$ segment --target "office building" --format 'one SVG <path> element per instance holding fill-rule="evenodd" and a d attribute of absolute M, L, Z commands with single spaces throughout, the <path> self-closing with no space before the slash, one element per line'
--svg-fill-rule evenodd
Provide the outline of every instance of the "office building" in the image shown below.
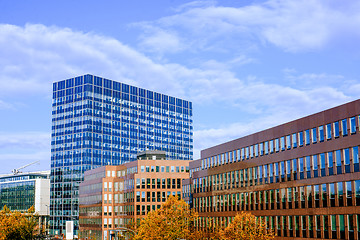
<path fill-rule="evenodd" d="M 74 221 L 75 236 L 78 230 L 78 198 L 79 184 L 83 179 L 83 173 L 87 170 L 106 165 L 117 165 L 134 160 L 138 152 L 146 150 L 161 150 L 166 152 L 167 159 L 174 159 L 187 160 L 192 159 L 192 106 L 191 102 L 103 78 L 90 75 L 85 75 L 53 83 L 52 124 L 51 157 L 51 206 L 50 210 L 51 216 L 51 234 L 58 234 L 65 233 L 65 221 Z"/>
<path fill-rule="evenodd" d="M 189 161 L 185 160 L 166 160 L 165 152 L 161 151 L 146 151 L 138 154 L 138 160 L 116 166 L 105 166 L 90 170 L 85 172 L 84 181 L 80 185 L 80 214 L 79 218 L 80 224 L 80 238 L 83 239 L 93 237 L 97 239 L 109 240 L 111 235 L 117 234 L 119 229 L 125 232 L 125 228 L 133 221 L 137 221 L 145 216 L 149 211 L 157 209 L 166 201 L 167 196 L 172 195 L 177 195 L 181 198 L 182 180 L 189 178 Z"/>
<path fill-rule="evenodd" d="M 17 211 L 26 212 L 29 208 L 33 206 L 40 219 L 39 222 L 43 225 L 46 230 L 47 226 L 47 221 L 49 217 L 50 195 L 50 171 L 43 171 L 39 172 L 34 172 L 11 174 L 4 175 L 0 176 L 0 207 L 2 210 L 5 205 L 12 211 Z"/>
<path fill-rule="evenodd" d="M 191 180 L 193 184 L 192 194 L 194 207 L 199 213 L 200 219 L 198 223 L 199 227 L 204 226 L 210 217 L 219 225 L 226 226 L 232 219 L 238 211 L 248 211 L 268 222 L 268 227 L 273 229 L 277 235 L 276 239 L 305 239 L 309 238 L 328 239 L 360 239 L 360 183 L 359 160 L 360 130 L 359 132 L 360 99 L 352 102 L 256 133 L 206 149 L 201 152 L 201 159 L 194 161 L 190 167 Z"/>

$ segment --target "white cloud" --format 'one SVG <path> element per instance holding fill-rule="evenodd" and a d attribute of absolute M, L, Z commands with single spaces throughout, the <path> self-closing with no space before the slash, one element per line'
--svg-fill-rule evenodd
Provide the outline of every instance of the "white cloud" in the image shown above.
<path fill-rule="evenodd" d="M 123 44 L 115 39 L 91 33 L 76 32 L 66 28 L 50 27 L 38 24 L 28 24 L 23 27 L 2 24 L 0 27 L 0 50 L 2 54 L 0 58 L 0 96 L 6 96 L 14 94 L 22 94 L 47 93 L 51 92 L 51 82 L 87 73 L 90 73 L 121 81 L 135 84 L 157 90 L 162 89 L 166 89 L 170 92 L 174 93 L 178 85 L 168 74 L 161 65 L 155 63 L 151 60 L 140 53 Z"/>
<path fill-rule="evenodd" d="M 7 174 L 5 173 L 10 173 L 13 168 L 18 168 L 25 165 L 35 161 L 40 161 L 40 163 L 30 166 L 22 171 L 31 171 L 48 170 L 50 165 L 50 141 L 51 137 L 49 132 L 28 132 L 18 133 L 0 132 L 0 160 L 1 168 L 0 173 Z"/>
<path fill-rule="evenodd" d="M 244 6 L 239 8 L 210 5 L 189 4 L 171 16 L 165 17 L 153 22 L 145 22 L 138 24 L 148 29 L 155 25 L 157 30 L 153 32 L 146 31 L 141 39 L 153 38 L 161 28 L 165 31 L 174 33 L 173 38 L 184 39 L 187 43 L 187 48 L 182 48 L 192 51 L 196 49 L 208 50 L 213 48 L 231 51 L 236 46 L 244 50 L 255 44 L 270 43 L 287 51 L 293 52 L 323 48 L 331 42 L 340 38 L 345 40 L 349 37 L 359 38 L 360 19 L 359 15 L 360 5 L 358 1 L 348 1 L 340 7 L 334 1 L 304 0 L 295 1 L 281 0 L 270 0 L 266 2 Z M 162 46 L 157 40 L 153 46 L 154 50 Z M 167 50 L 166 37 L 163 51 Z M 151 44 L 147 42 L 149 48 Z"/>
<path fill-rule="evenodd" d="M 21 149 L 49 149 L 51 136 L 49 132 L 28 132 L 16 133 L 0 132 L 0 149 L 18 148 Z"/>
<path fill-rule="evenodd" d="M 0 100 L 0 110 L 7 109 L 14 109 L 14 105 L 10 103 L 6 102 L 2 100 Z"/>
<path fill-rule="evenodd" d="M 2 164 L 1 171 L 0 169 L 0 174 L 9 174 L 15 168 L 19 168 L 26 165 L 36 161 L 40 161 L 37 163 L 28 167 L 24 168 L 21 170 L 22 172 L 37 171 L 49 170 L 50 168 L 50 151 L 35 151 L 37 152 L 27 153 L 19 153 L 15 152 L 11 153 L 0 153 L 0 164 Z"/>
<path fill-rule="evenodd" d="M 0 56 L 0 97 L 10 104 L 5 97 L 10 96 L 25 97 L 29 94 L 39 94 L 48 95 L 51 91 L 51 82 L 82 74 L 89 73 L 120 81 L 127 82 L 145 88 L 188 99 L 199 105 L 210 106 L 215 103 L 230 107 L 236 114 L 232 124 L 201 129 L 197 130 L 194 137 L 195 149 L 202 149 L 242 135 L 257 130 L 272 126 L 286 120 L 297 118 L 353 99 L 358 94 L 342 91 L 325 83 L 330 74 L 297 74 L 293 71 L 288 71 L 287 77 L 298 82 L 321 80 L 323 84 L 315 85 L 311 88 L 296 84 L 290 85 L 270 84 L 256 76 L 251 76 L 240 78 L 223 62 L 212 60 L 200 63 L 191 68 L 185 65 L 173 63 L 158 63 L 115 39 L 93 33 L 76 32 L 70 29 L 29 24 L 23 27 L 11 25 L 0 25 L 0 52 L 5 53 Z M 7 134 L 3 132 L 0 136 L 0 149 L 38 149 L 38 151 L 28 151 L 35 157 L 46 149 L 50 149 L 50 136 L 46 133 Z M 203 17 L 217 15 L 223 17 L 229 9 L 210 7 L 211 9 L 202 13 Z M 246 64 L 255 60 L 242 55 L 232 61 L 237 64 Z M 240 9 L 243 15 L 254 14 L 254 7 L 258 11 L 263 11 L 264 6 L 250 6 L 250 13 Z M 26 155 L 5 155 L 10 153 L 3 152 L 0 159 L 13 158 L 26 158 Z M 236 17 L 238 13 L 236 9 L 230 9 L 229 17 Z M 188 15 L 191 11 L 196 17 L 201 9 L 186 10 Z M 334 75 L 334 81 L 343 81 L 343 77 Z M 234 27 L 233 23 L 225 23 L 230 27 Z M 240 114 L 252 116 L 246 118 Z"/>

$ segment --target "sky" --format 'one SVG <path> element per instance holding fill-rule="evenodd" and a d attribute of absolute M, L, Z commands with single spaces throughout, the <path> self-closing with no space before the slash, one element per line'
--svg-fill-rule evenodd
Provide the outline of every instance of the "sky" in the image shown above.
<path fill-rule="evenodd" d="M 14 169 L 35 161 L 41 162 L 23 170 L 29 171 L 50 169 L 51 101 L 52 93 L 52 82 L 88 73 L 193 101 L 194 159 L 199 159 L 201 150 L 360 98 L 360 1 L 316 0 L 222 1 L 148 0 L 119 1 L 115 0 L 102 1 L 86 0 L 70 1 L 20 0 L 14 1 L 0 0 L 0 165 L 0 173 L 9 173 Z"/>

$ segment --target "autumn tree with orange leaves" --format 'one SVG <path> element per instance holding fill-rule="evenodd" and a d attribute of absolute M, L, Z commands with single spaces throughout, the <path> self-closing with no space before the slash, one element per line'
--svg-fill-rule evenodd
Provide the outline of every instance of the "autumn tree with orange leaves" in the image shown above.
<path fill-rule="evenodd" d="M 221 231 L 220 236 L 221 234 L 221 239 L 228 240 L 267 240 L 274 239 L 275 236 L 272 230 L 266 228 L 266 222 L 262 222 L 258 219 L 251 213 L 242 212 L 237 214 L 231 222 L 225 229 Z"/>
<path fill-rule="evenodd" d="M 8 207 L 4 206 L 4 208 L 0 212 L 0 240 L 29 240 L 34 239 L 35 233 L 37 229 L 37 217 L 34 213 L 34 209 L 32 206 L 26 213 L 22 213 L 17 211 L 11 211 Z"/>
<path fill-rule="evenodd" d="M 141 220 L 139 227 L 137 229 L 137 233 L 133 239 L 138 240 L 143 239 L 141 240 L 169 239 L 167 240 L 186 239 L 193 239 L 193 234 L 196 234 L 196 232 L 192 227 L 195 220 L 197 219 L 198 215 L 196 212 L 190 210 L 188 205 L 185 201 L 181 200 L 174 196 L 170 196 L 167 200 L 159 209 L 149 212 L 145 218 Z"/>

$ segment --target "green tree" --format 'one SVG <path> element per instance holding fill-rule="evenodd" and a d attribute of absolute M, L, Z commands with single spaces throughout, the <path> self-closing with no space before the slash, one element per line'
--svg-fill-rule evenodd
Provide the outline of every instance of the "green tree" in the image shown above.
<path fill-rule="evenodd" d="M 244 212 L 240 212 L 242 213 L 237 214 L 232 221 L 225 229 L 221 231 L 221 239 L 228 240 L 267 240 L 274 239 L 274 235 L 273 231 L 267 228 L 265 222 L 262 222 L 255 216 L 250 213 Z"/>
<path fill-rule="evenodd" d="M 196 212 L 190 210 L 188 204 L 174 196 L 170 196 L 167 200 L 161 207 L 161 208 L 154 211 L 149 212 L 145 218 L 141 220 L 140 224 L 137 229 L 137 235 L 135 235 L 133 239 L 140 240 L 140 239 L 145 240 L 166 239 L 170 240 L 183 239 L 192 239 L 194 232 L 192 228 L 194 222 L 198 216 Z"/>

